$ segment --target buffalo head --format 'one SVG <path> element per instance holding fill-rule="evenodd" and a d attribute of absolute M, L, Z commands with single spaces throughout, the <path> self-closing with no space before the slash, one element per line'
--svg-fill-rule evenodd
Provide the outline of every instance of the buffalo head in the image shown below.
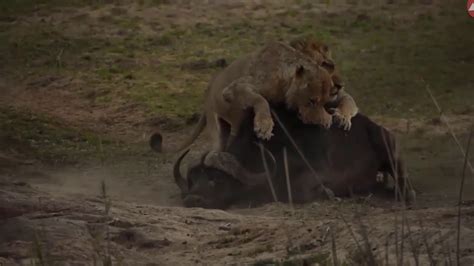
<path fill-rule="evenodd" d="M 186 207 L 197 207 L 222 209 L 227 207 L 242 196 L 248 189 L 255 187 L 264 185 L 267 180 L 267 172 L 262 172 L 258 173 L 247 171 L 232 154 L 225 152 L 217 152 L 213 151 L 204 153 L 199 159 L 194 161 L 188 165 L 187 174 L 183 176 L 180 170 L 180 166 L 185 156 L 189 153 L 189 149 L 180 155 L 173 166 L 173 173 L 175 181 L 182 193 L 183 202 Z M 271 153 L 265 150 L 266 157 L 270 159 L 270 165 L 272 170 L 268 173 L 270 178 L 275 174 L 275 160 Z"/>

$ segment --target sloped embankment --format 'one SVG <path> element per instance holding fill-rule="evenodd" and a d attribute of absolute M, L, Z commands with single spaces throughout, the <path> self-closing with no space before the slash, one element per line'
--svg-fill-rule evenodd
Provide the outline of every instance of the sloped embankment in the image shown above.
<path fill-rule="evenodd" d="M 372 207 L 368 204 L 341 202 L 337 203 L 325 202 L 297 207 L 293 213 L 286 205 L 271 204 L 260 208 L 237 210 L 229 212 L 217 210 L 189 209 L 177 207 L 162 207 L 115 201 L 111 201 L 109 197 L 59 196 L 45 193 L 26 184 L 2 178 L 0 193 L 0 261 L 7 265 L 16 263 L 45 262 L 51 265 L 76 262 L 86 264 L 105 263 L 109 260 L 124 265 L 192 265 L 196 264 L 221 265 L 232 263 L 256 264 L 274 262 L 291 262 L 297 265 L 303 262 L 331 263 L 332 246 L 334 242 L 338 259 L 350 263 L 361 263 L 373 256 L 381 262 L 387 258 L 394 264 L 397 256 L 401 257 L 401 234 L 405 235 L 403 258 L 412 265 L 416 256 L 422 266 L 429 262 L 429 254 L 439 262 L 449 259 L 455 260 L 456 218 L 456 208 L 431 208 L 406 211 L 407 223 L 401 228 L 402 211 L 395 209 Z M 465 263 L 472 262 L 474 237 L 474 206 L 464 206 L 461 230 L 461 256 Z M 398 249 L 393 245 L 396 238 L 399 242 Z M 355 218 L 354 213 L 359 213 L 361 218 Z"/>

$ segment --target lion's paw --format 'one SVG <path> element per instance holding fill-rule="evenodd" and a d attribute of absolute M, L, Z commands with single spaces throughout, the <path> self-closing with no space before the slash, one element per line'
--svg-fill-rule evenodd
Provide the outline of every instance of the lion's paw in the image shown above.
<path fill-rule="evenodd" d="M 352 125 L 351 122 L 351 116 L 349 115 L 345 115 L 340 112 L 338 111 L 340 110 L 335 109 L 333 115 L 334 119 L 339 125 L 341 127 L 345 130 L 348 131 L 350 130 Z"/>
<path fill-rule="evenodd" d="M 256 117 L 254 121 L 254 130 L 258 138 L 265 140 L 269 140 L 273 135 L 272 132 L 274 125 L 274 123 L 271 117 L 267 118 L 260 118 Z"/>
<path fill-rule="evenodd" d="M 332 126 L 333 120 L 332 116 L 328 114 L 326 115 L 327 114 L 323 115 L 320 119 L 319 124 L 325 128 L 328 129 Z"/>

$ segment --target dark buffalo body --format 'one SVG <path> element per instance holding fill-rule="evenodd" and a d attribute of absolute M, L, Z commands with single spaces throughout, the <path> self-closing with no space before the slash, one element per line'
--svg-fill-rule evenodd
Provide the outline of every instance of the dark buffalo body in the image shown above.
<path fill-rule="evenodd" d="M 288 161 L 293 200 L 300 203 L 312 201 L 323 196 L 319 180 L 338 196 L 346 196 L 352 193 L 361 193 L 370 192 L 377 184 L 377 173 L 382 172 L 399 177 L 399 184 L 403 185 L 405 175 L 402 163 L 397 152 L 397 146 L 393 134 L 364 115 L 359 114 L 353 118 L 351 131 L 344 131 L 335 125 L 328 130 L 316 125 L 308 125 L 301 122 L 295 113 L 281 107 L 273 109 L 315 171 L 317 178 L 302 159 L 279 124 L 275 120 L 274 136 L 268 141 L 261 142 L 272 153 L 276 161 L 276 173 L 272 178 L 278 200 L 283 202 L 288 200 L 283 157 L 283 148 L 287 149 Z M 272 195 L 265 175 L 259 175 L 254 182 L 250 185 L 234 172 L 234 176 L 223 170 L 197 163 L 188 170 L 188 189 L 184 198 L 185 206 L 215 207 L 224 208 L 236 201 L 245 200 L 255 202 L 263 202 L 272 200 Z M 254 172 L 263 172 L 260 148 L 254 144 L 259 141 L 253 133 L 253 120 L 251 112 L 234 143 L 227 150 L 240 164 L 244 168 Z M 392 170 L 392 164 L 397 168 L 396 175 Z"/>

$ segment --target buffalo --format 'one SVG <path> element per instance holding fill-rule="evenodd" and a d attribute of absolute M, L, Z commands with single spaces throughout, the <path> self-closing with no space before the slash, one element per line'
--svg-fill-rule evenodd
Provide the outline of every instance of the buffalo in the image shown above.
<path fill-rule="evenodd" d="M 309 202 L 331 195 L 342 197 L 354 194 L 370 192 L 381 185 L 377 178 L 379 173 L 392 176 L 397 186 L 402 191 L 409 189 L 409 195 L 413 195 L 399 151 L 395 137 L 391 132 L 371 120 L 363 114 L 356 115 L 352 120 L 352 127 L 350 131 L 346 131 L 334 125 L 328 130 L 318 125 L 304 124 L 297 118 L 297 114 L 282 107 L 273 107 L 276 125 L 273 131 L 274 135 L 270 140 L 260 142 L 254 134 L 251 113 L 242 126 L 240 133 L 225 152 L 206 152 L 198 159 L 188 164 L 187 174 L 183 177 L 180 171 L 180 165 L 189 150 L 181 154 L 174 165 L 174 178 L 182 193 L 184 205 L 190 207 L 218 208 L 223 209 L 238 202 L 263 203 L 271 200 L 288 201 L 288 195 L 285 170 L 284 150 L 286 150 L 288 170 L 293 203 Z M 270 169 L 265 170 L 265 163 Z"/>

